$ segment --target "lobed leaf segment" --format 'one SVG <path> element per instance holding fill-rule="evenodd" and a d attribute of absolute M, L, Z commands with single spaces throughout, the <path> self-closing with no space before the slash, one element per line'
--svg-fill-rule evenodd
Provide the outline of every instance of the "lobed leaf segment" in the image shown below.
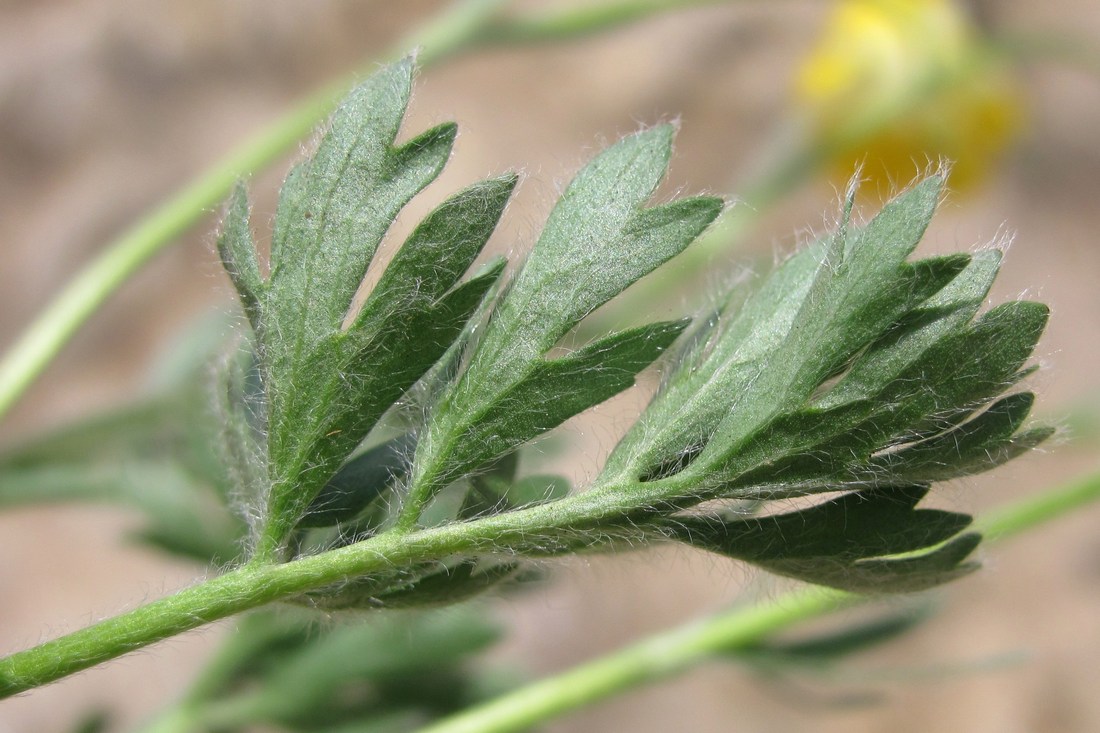
<path fill-rule="evenodd" d="M 613 333 L 560 356 L 562 340 L 590 313 L 686 248 L 723 209 L 720 199 L 699 196 L 647 207 L 668 165 L 674 129 L 664 124 L 627 137 L 586 165 L 561 196 L 527 261 L 505 280 L 503 260 L 492 259 L 464 279 L 498 223 L 517 178 L 510 175 L 479 182 L 451 197 L 419 222 L 358 308 L 354 298 L 383 237 L 404 205 L 439 174 L 450 152 L 456 128 L 444 124 L 398 145 L 396 139 L 410 93 L 414 65 L 406 60 L 380 70 L 341 106 L 313 157 L 293 169 L 281 193 L 266 276 L 257 258 L 243 189 L 230 202 L 218 247 L 253 330 L 252 355 L 230 383 L 234 456 L 259 456 L 261 493 L 255 525 L 254 562 L 279 562 L 385 533 L 410 537 L 427 527 L 515 518 L 488 542 L 482 537 L 446 556 L 426 558 L 305 594 L 309 603 L 330 606 L 448 604 L 518 575 L 526 558 L 657 541 L 678 541 L 811 582 L 865 592 L 917 590 L 952 579 L 975 567 L 967 559 L 978 542 L 964 514 L 917 508 L 932 482 L 990 469 L 1042 442 L 1051 430 L 1024 425 L 1034 397 L 1010 390 L 1022 377 L 1048 314 L 1041 304 L 1014 301 L 979 313 L 999 266 L 995 250 L 910 261 L 941 196 L 942 180 L 933 175 L 893 201 L 863 227 L 852 223 L 850 199 L 838 231 L 793 255 L 747 298 L 695 319 L 653 323 Z M 516 450 L 570 418 L 634 385 L 636 376 L 674 346 L 662 386 L 586 491 L 572 494 L 561 477 L 520 475 Z M 776 514 L 772 502 L 828 494 L 830 498 Z"/>

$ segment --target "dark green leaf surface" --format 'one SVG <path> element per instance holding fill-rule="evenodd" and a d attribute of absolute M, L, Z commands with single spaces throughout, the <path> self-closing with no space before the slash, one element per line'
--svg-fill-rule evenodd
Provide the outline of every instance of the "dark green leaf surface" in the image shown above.
<path fill-rule="evenodd" d="M 754 519 L 729 521 L 703 517 L 688 517 L 671 525 L 674 536 L 692 545 L 756 564 L 779 574 L 847 590 L 863 592 L 913 591 L 937 584 L 973 567 L 959 565 L 976 542 L 967 534 L 936 550 L 900 559 L 884 557 L 918 551 L 951 540 L 971 522 L 969 516 L 934 510 L 919 510 L 914 507 L 927 491 L 927 486 L 913 486 L 850 494 L 800 511 Z"/>
<path fill-rule="evenodd" d="M 633 386 L 636 374 L 651 364 L 681 332 L 686 321 L 651 324 L 615 334 L 592 344 L 568 356 L 550 360 L 540 359 L 529 366 L 527 373 L 506 391 L 497 391 L 492 402 L 484 406 L 474 421 L 451 439 L 453 444 L 447 454 L 447 468 L 434 480 L 443 485 L 557 426 L 569 418 Z"/>
<path fill-rule="evenodd" d="M 942 179 L 930 178 L 891 202 L 864 228 L 840 231 L 830 242 L 789 332 L 751 379 L 753 398 L 728 413 L 715 431 L 720 440 L 707 446 L 705 459 L 741 450 L 742 442 L 786 408 L 809 399 L 825 379 L 833 375 L 866 346 L 889 330 L 902 316 L 945 285 L 950 278 L 918 278 L 904 259 L 912 252 L 930 220 L 942 188 Z M 948 276 L 953 268 L 945 268 Z"/>
<path fill-rule="evenodd" d="M 993 468 L 1030 449 L 1050 436 L 1053 431 L 1049 428 L 1021 429 L 1034 400 L 1032 393 L 1019 393 L 1001 399 L 970 421 L 939 435 L 875 457 L 871 463 L 873 470 L 889 473 L 894 476 L 927 480 L 944 480 L 977 473 Z"/>
<path fill-rule="evenodd" d="M 999 269 L 1000 253 L 995 250 L 986 250 L 974 256 L 964 271 L 939 292 L 919 307 L 912 310 L 897 327 L 892 329 L 869 347 L 868 352 L 860 357 L 839 383 L 816 403 L 821 407 L 827 408 L 857 399 L 873 397 L 941 337 L 966 325 L 974 317 L 985 298 Z"/>
<path fill-rule="evenodd" d="M 663 475 L 671 468 L 683 470 L 686 456 L 738 452 L 745 437 L 762 429 L 783 410 L 800 404 L 871 342 L 888 332 L 901 318 L 949 284 L 968 264 L 965 255 L 911 263 L 904 262 L 922 236 L 940 195 L 943 181 L 932 177 L 886 206 L 865 228 L 852 227 L 845 218 L 839 231 L 788 260 L 736 313 L 722 315 L 730 322 L 719 330 L 712 346 L 698 362 L 682 365 L 611 458 L 608 468 L 625 478 Z"/>
<path fill-rule="evenodd" d="M 405 434 L 361 453 L 342 466 L 316 497 L 300 523 L 300 527 L 324 527 L 351 521 L 370 504 L 390 490 L 407 473 L 412 451 L 415 447 L 415 435 Z"/>

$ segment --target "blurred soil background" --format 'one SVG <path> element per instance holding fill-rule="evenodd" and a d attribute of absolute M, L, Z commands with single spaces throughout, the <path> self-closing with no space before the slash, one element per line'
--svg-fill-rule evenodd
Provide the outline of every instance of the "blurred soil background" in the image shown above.
<path fill-rule="evenodd" d="M 377 58 L 420 21 L 445 6 L 440 1 L 224 0 L 0 1 L 0 345 L 6 346 L 64 284 L 122 229 L 316 87 Z M 517 252 L 530 245 L 562 183 L 601 145 L 644 124 L 675 117 L 682 125 L 666 194 L 678 189 L 736 194 L 774 144 L 790 104 L 791 75 L 818 35 L 830 2 L 741 2 L 665 15 L 624 29 L 568 43 L 476 52 L 423 71 L 406 130 L 455 118 L 462 129 L 451 165 L 425 199 L 434 200 L 478 177 L 518 168 L 526 177 L 493 246 Z M 843 679 L 771 678 L 737 666 L 715 664 L 554 723 L 550 731 L 866 731 L 1071 732 L 1100 731 L 1100 509 L 1094 508 L 983 552 L 984 571 L 935 595 L 941 614 L 913 634 L 847 663 Z M 986 475 L 940 487 L 938 502 L 976 513 L 1096 469 L 1099 438 L 1082 418 L 1100 411 L 1100 76 L 1055 63 L 1037 62 L 1019 71 L 1028 106 L 1026 132 L 983 187 L 947 200 L 923 251 L 968 249 L 1011 234 L 1013 241 L 994 299 L 1028 295 L 1052 304 L 1051 325 L 1039 348 L 1044 370 L 1036 379 L 1040 416 L 1079 427 L 1041 452 Z M 497 605 L 512 633 L 495 656 L 538 676 L 551 673 L 652 632 L 730 604 L 775 595 L 786 584 L 680 548 L 564 563 L 547 586 Z M 0 517 L 0 646 L 6 651 L 24 647 L 185 586 L 204 570 L 125 542 L 134 515 L 105 508 L 67 507 L 12 511 Z M 151 263 L 88 324 L 6 421 L 1 436 L 8 442 L 124 400 L 142 385 L 152 364 L 197 317 L 233 306 L 213 251 L 216 211 Z M 179 692 L 225 630 L 225 625 L 192 633 L 0 705 L 0 733 L 64 731 L 93 707 L 111 711 L 117 731 L 138 723 Z M 766 213 L 740 245 L 714 262 L 709 280 L 718 284 L 750 262 L 758 267 L 826 225 L 837 209 L 836 185 L 817 178 Z M 1040 3 L 983 2 L 979 17 L 993 28 L 1100 42 L 1100 14 L 1091 0 Z M 575 423 L 583 450 L 575 475 L 590 475 L 635 408 L 636 397 L 602 406 L 594 417 Z M 251 180 L 261 239 L 290 157 Z"/>

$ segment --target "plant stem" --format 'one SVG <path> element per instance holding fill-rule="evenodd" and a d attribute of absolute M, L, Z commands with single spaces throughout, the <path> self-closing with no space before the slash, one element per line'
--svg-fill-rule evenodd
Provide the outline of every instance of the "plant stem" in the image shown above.
<path fill-rule="evenodd" d="M 1071 512 L 1076 509 L 1100 499 L 1100 473 L 1094 473 L 1070 482 L 1055 490 L 1042 493 L 1010 504 L 976 520 L 974 529 L 982 533 L 988 542 L 1010 537 Z"/>
<path fill-rule="evenodd" d="M 600 659 L 584 664 L 565 673 L 536 683 L 422 729 L 421 733 L 499 733 L 522 730 L 629 689 L 677 674 L 723 651 L 734 651 L 802 621 L 828 613 L 855 601 L 858 597 L 844 592 L 818 587 L 808 587 L 767 604 L 722 614 L 661 633 Z"/>
<path fill-rule="evenodd" d="M 4 417 L 78 330 L 124 282 L 144 264 L 219 205 L 239 179 L 270 164 L 308 134 L 328 114 L 357 76 L 353 74 L 316 92 L 283 117 L 242 145 L 128 229 L 78 274 L 30 324 L 0 359 L 0 418 Z M 711 0 L 625 0 L 600 7 L 548 12 L 535 16 L 498 20 L 498 13 L 511 0 L 461 0 L 397 44 L 385 57 L 392 58 L 419 47 L 418 63 L 424 67 L 481 46 L 560 40 L 596 32 L 678 8 L 715 2 Z"/>
<path fill-rule="evenodd" d="M 613 0 L 608 2 L 593 3 L 533 12 L 519 17 L 487 25 L 483 31 L 482 40 L 487 43 L 523 44 L 537 42 L 554 42 L 597 33 L 641 20 L 655 14 L 701 6 L 721 4 L 729 0 Z"/>
<path fill-rule="evenodd" d="M 738 608 L 658 634 L 605 657 L 581 665 L 556 676 L 541 680 L 422 729 L 419 733 L 515 733 L 641 685 L 665 679 L 721 654 L 736 651 L 798 624 L 845 607 L 876 600 L 876 596 L 864 596 L 818 587 L 796 589 L 767 603 L 747 608 Z M 975 523 L 989 540 L 1004 539 L 1033 528 L 1100 499 L 1100 472 L 1031 498 L 1016 502 Z"/>
<path fill-rule="evenodd" d="M 619 516 L 632 504 L 628 492 L 590 492 L 528 509 L 412 532 L 388 532 L 355 544 L 281 564 L 252 563 L 159 600 L 0 660 L 0 699 L 38 687 L 167 638 L 241 612 L 314 589 L 398 567 L 439 560 L 459 554 L 491 551 L 506 552 L 540 542 L 540 537 L 583 531 L 608 516 Z"/>
<path fill-rule="evenodd" d="M 240 178 L 270 164 L 302 138 L 329 112 L 351 83 L 343 78 L 338 83 L 327 85 L 209 169 L 134 225 L 85 268 L 27 328 L 0 361 L 0 418 L 13 406 L 87 320 L 140 267 L 220 204 Z M 459 52 L 476 42 L 483 26 L 507 0 L 466 0 L 423 27 L 399 44 L 397 53 L 406 53 L 408 48 L 422 46 L 418 62 L 424 66 Z"/>
<path fill-rule="evenodd" d="M 271 163 L 309 133 L 344 94 L 351 81 L 344 79 L 321 89 L 155 209 L 106 248 L 104 252 L 76 276 L 22 334 L 0 361 L 0 417 L 4 416 L 88 318 L 144 263 L 220 204 L 240 178 Z M 452 55 L 477 42 L 480 30 L 507 0 L 464 0 L 401 42 L 392 56 L 420 46 L 419 64 L 427 65 Z"/>
<path fill-rule="evenodd" d="M 341 581 L 408 564 L 438 560 L 459 554 L 492 550 L 501 552 L 541 541 L 539 536 L 559 536 L 590 527 L 607 517 L 620 515 L 632 502 L 628 493 L 608 487 L 606 491 L 593 491 L 532 508 L 409 533 L 389 532 L 356 544 L 279 565 L 251 564 L 137 609 L 0 660 L 0 698 L 32 689 L 172 636 L 243 611 Z M 1100 473 L 1045 494 L 1043 500 L 1031 499 L 1005 510 L 982 526 L 993 537 L 1009 536 L 1055 518 L 1100 498 Z M 823 591 L 803 591 L 760 608 L 736 613 L 764 619 L 791 618 L 787 625 L 809 614 L 809 609 L 799 610 L 800 603 L 817 604 Z M 561 690 L 561 696 L 582 702 L 575 691 Z M 607 686 L 607 695 L 625 687 L 626 677 L 617 686 Z M 562 711 L 569 708 L 557 702 L 544 709 Z M 834 603 L 847 597 L 828 590 Z M 717 633 L 710 639 L 730 638 Z M 742 628 L 739 623 L 721 629 Z M 756 628 L 756 620 L 743 628 Z M 670 483 L 667 487 L 674 492 L 678 487 Z M 639 682 L 653 677 L 640 675 Z"/>
<path fill-rule="evenodd" d="M 393 562 L 401 562 L 416 556 L 414 543 L 407 542 L 394 547 L 391 536 L 382 535 L 357 545 L 357 557 L 351 559 L 346 551 L 336 551 L 281 565 L 248 565 L 126 613 L 12 656 L 0 661 L 0 697 L 6 697 L 50 682 L 169 637 L 231 615 L 360 573 L 376 571 Z M 428 542 L 429 553 L 441 544 Z"/>

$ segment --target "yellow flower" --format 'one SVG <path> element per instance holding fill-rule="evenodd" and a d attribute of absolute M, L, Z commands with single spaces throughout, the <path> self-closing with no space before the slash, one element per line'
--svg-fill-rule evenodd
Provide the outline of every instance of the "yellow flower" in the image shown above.
<path fill-rule="evenodd" d="M 950 185 L 957 190 L 977 184 L 1021 130 L 1021 99 L 1009 73 L 989 55 L 977 30 L 957 4 L 948 0 L 842 0 L 834 9 L 821 40 L 803 64 L 796 80 L 796 97 L 816 144 L 828 151 L 828 160 L 846 178 L 861 164 L 863 175 L 875 183 L 906 183 L 930 163 L 945 158 L 953 162 Z"/>

